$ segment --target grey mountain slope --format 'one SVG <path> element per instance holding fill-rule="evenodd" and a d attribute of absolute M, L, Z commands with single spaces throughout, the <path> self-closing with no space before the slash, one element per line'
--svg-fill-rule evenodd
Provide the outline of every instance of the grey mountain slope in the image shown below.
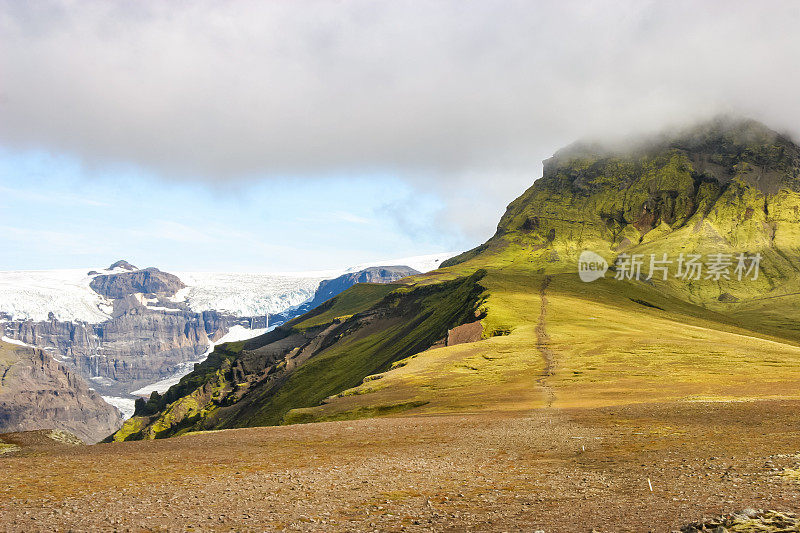
<path fill-rule="evenodd" d="M 86 442 L 95 443 L 108 434 L 109 430 L 114 431 L 122 424 L 122 417 L 116 409 L 105 402 L 97 393 L 93 391 L 79 375 L 58 363 L 48 354 L 41 350 L 0 342 L 0 429 L 1 433 L 47 429 L 63 430 L 73 433 Z"/>

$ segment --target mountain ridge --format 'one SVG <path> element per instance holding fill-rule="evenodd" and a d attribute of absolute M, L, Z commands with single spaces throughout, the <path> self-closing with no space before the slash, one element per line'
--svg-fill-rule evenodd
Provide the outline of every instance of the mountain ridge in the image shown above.
<path fill-rule="evenodd" d="M 447 337 L 448 329 L 479 318 L 482 289 L 478 282 L 484 273 L 478 272 L 471 276 L 457 279 L 443 285 L 415 287 L 398 284 L 358 284 L 313 310 L 262 336 L 238 343 L 230 343 L 216 348 L 209 358 L 163 396 L 155 394 L 146 402 L 138 402 L 135 415 L 110 440 L 137 440 L 143 438 L 162 438 L 200 429 L 214 429 L 279 423 L 288 411 L 308 401 L 315 402 L 358 383 L 370 374 L 389 369 L 392 363 L 428 348 Z M 414 407 L 413 403 L 394 407 L 396 411 Z M 338 369 L 334 374 L 328 374 L 332 366 Z"/>

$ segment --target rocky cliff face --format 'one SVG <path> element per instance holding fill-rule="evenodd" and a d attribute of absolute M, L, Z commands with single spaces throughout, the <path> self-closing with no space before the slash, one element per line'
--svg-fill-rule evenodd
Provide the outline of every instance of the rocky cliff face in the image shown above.
<path fill-rule="evenodd" d="M 122 417 L 116 409 L 105 402 L 96 392 L 92 391 L 80 376 L 57 362 L 45 351 L 2 342 L 0 346 L 0 432 L 13 432 L 43 429 L 56 429 L 72 432 L 88 443 L 96 442 L 118 429 L 122 422 Z"/>
<path fill-rule="evenodd" d="M 105 298 L 113 308 L 110 319 L 96 324 L 56 320 L 52 314 L 48 321 L 15 320 L 6 315 L 3 326 L 4 336 L 41 348 L 46 348 L 64 364 L 89 381 L 95 389 L 107 396 L 127 396 L 130 392 L 173 375 L 184 363 L 199 360 L 212 342 L 220 338 L 234 325 L 265 327 L 264 319 L 243 318 L 215 311 L 194 312 L 184 302 L 174 302 L 169 298 L 185 286 L 177 276 L 152 268 L 139 270 L 126 261 L 118 261 L 110 266 L 107 274 L 93 274 L 90 287 Z"/>
<path fill-rule="evenodd" d="M 232 325 L 251 326 L 250 318 L 240 318 L 211 311 L 196 313 L 183 309 L 151 310 L 134 300 L 119 310 L 111 320 L 97 324 L 63 322 L 54 319 L 42 322 L 9 320 L 5 324 L 5 336 L 41 348 L 53 348 L 52 353 L 86 379 L 92 381 L 92 386 L 105 395 L 119 396 L 170 376 L 177 371 L 181 363 L 198 360 L 206 351 L 210 343 L 222 337 Z"/>

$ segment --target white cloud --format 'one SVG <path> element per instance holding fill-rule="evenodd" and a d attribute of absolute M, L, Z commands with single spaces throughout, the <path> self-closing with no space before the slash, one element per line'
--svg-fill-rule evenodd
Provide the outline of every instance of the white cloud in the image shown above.
<path fill-rule="evenodd" d="M 800 133 L 800 108 L 795 104 L 800 88 L 800 4 L 791 1 L 621 2 L 438 1 L 243 2 L 80 1 L 22 2 L 0 1 L 0 72 L 0 142 L 14 148 L 33 147 L 78 155 L 87 164 L 135 163 L 168 177 L 214 180 L 390 171 L 422 190 L 435 190 L 447 203 L 442 215 L 469 234 L 484 234 L 496 224 L 495 215 L 478 224 L 474 215 L 454 216 L 466 205 L 481 213 L 494 213 L 536 178 L 542 158 L 576 138 L 654 129 L 666 123 L 732 110 L 759 118 L 780 129 Z"/>

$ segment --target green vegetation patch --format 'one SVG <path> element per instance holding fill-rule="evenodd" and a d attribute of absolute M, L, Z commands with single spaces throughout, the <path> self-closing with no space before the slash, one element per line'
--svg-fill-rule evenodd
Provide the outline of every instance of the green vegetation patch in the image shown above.
<path fill-rule="evenodd" d="M 430 402 L 418 400 L 391 404 L 371 406 L 366 406 L 351 410 L 334 414 L 329 416 L 319 416 L 315 413 L 313 408 L 309 409 L 296 409 L 288 412 L 284 418 L 283 424 L 293 424 L 315 422 L 350 420 L 383 416 L 396 415 L 428 404 Z"/>
<path fill-rule="evenodd" d="M 293 327 L 300 329 L 305 329 L 326 324 L 338 319 L 348 317 L 376 304 L 387 295 L 403 285 L 393 284 L 382 284 L 360 283 L 348 289 L 292 322 Z"/>
<path fill-rule="evenodd" d="M 19 446 L 12 444 L 10 444 L 0 441 L 0 455 L 6 454 L 7 453 L 11 453 L 19 450 L 20 448 Z"/>

